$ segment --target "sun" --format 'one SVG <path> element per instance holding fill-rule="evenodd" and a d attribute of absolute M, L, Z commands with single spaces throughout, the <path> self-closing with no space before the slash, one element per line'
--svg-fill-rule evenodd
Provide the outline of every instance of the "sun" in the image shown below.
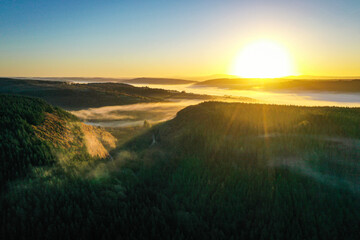
<path fill-rule="evenodd" d="M 230 74 L 235 75 L 246 78 L 276 78 L 281 77 L 288 76 L 293 74 L 293 67 L 290 55 L 289 55 L 287 50 L 279 44 L 275 42 L 268 40 L 261 40 L 252 43 L 243 48 L 239 53 L 235 59 L 234 63 L 230 71 Z"/>

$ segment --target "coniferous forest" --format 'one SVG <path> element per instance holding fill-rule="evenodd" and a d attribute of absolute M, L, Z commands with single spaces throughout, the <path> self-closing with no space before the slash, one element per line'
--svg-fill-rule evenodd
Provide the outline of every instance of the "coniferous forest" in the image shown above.
<path fill-rule="evenodd" d="M 359 239 L 360 235 L 360 150 L 360 109 L 354 108 L 306 107 L 235 103 L 207 102 L 182 109 L 174 119 L 154 126 L 123 144 L 109 150 L 109 156 L 99 157 L 90 155 L 84 146 L 85 136 L 77 127 L 80 122 L 76 117 L 39 99 L 1 94 L 0 150 L 1 156 L 1 239 L 230 239 Z M 67 134 L 77 137 L 68 142 L 47 137 L 39 134 L 39 129 L 44 129 L 51 115 L 52 122 L 47 129 L 52 137 Z"/>

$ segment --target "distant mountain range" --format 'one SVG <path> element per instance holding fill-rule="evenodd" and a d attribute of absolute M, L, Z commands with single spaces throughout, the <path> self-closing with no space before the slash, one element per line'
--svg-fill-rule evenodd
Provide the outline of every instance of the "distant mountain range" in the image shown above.
<path fill-rule="evenodd" d="M 113 78 L 91 77 L 15 77 L 12 79 L 33 80 L 53 81 L 64 82 L 87 83 L 102 83 L 109 82 L 116 83 L 139 84 L 151 84 L 168 85 L 187 84 L 191 84 L 196 82 L 198 81 L 173 78 L 151 78 L 147 77 L 135 78 Z"/>
<path fill-rule="evenodd" d="M 77 82 L 81 83 L 98 82 L 122 82 L 132 84 L 165 84 L 169 85 L 176 84 L 188 84 L 212 80 L 219 80 L 223 79 L 230 80 L 243 80 L 245 79 L 253 81 L 264 80 L 268 81 L 277 80 L 275 81 L 284 80 L 290 80 L 288 79 L 297 80 L 349 80 L 360 79 L 360 76 L 318 76 L 308 75 L 288 76 L 279 78 L 267 79 L 245 78 L 233 75 L 221 74 L 214 74 L 212 75 L 196 77 L 170 77 L 172 78 L 164 77 L 140 77 L 136 78 L 126 77 L 117 78 L 97 77 L 8 77 L 18 79 L 39 80 L 55 81 L 68 82 Z"/>
<path fill-rule="evenodd" d="M 39 80 L 51 82 L 64 82 L 97 84 L 104 83 L 117 83 L 150 85 L 191 85 L 191 87 L 214 87 L 227 89 L 248 90 L 262 90 L 275 91 L 279 90 L 300 91 L 313 91 L 324 92 L 328 91 L 333 92 L 360 92 L 360 77 L 345 77 L 311 76 L 307 75 L 297 76 L 291 76 L 282 78 L 266 79 L 244 78 L 234 78 L 234 76 L 228 75 L 212 75 L 213 78 L 206 78 L 206 80 L 198 81 L 185 79 L 169 78 L 148 78 L 146 77 L 130 79 L 116 78 L 84 78 L 78 77 L 52 78 L 16 78 L 29 81 L 27 83 L 39 84 Z M 32 82 L 28 80 L 34 80 Z M 25 82 L 21 82 L 22 85 Z"/>
<path fill-rule="evenodd" d="M 340 80 L 356 79 L 360 79 L 360 76 L 322 76 L 304 75 L 301 75 L 297 76 L 291 76 L 283 77 L 283 79 L 300 79 L 321 80 L 326 80 L 335 79 Z"/>
<path fill-rule="evenodd" d="M 10 77 L 14 79 L 34 80 L 54 81 L 65 82 L 73 82 L 86 83 L 95 82 L 93 83 L 100 82 L 122 82 L 129 79 L 130 78 L 113 78 L 95 77 Z"/>
<path fill-rule="evenodd" d="M 360 79 L 294 79 L 295 80 L 281 78 L 283 79 L 217 79 L 216 79 L 199 82 L 193 85 L 195 87 L 214 87 L 228 89 L 245 90 L 249 90 L 286 91 L 304 91 L 327 92 L 360 93 Z"/>
<path fill-rule="evenodd" d="M 134 84 L 153 84 L 168 85 L 187 84 L 191 84 L 196 82 L 197 81 L 179 79 L 167 78 L 134 78 L 136 79 L 132 79 L 123 81 L 123 83 Z"/>

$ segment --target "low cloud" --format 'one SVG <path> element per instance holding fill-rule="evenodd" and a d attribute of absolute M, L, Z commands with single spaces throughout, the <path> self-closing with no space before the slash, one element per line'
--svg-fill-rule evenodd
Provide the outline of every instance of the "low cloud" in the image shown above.
<path fill-rule="evenodd" d="M 174 117 L 178 111 L 190 105 L 194 105 L 203 102 L 200 100 L 181 100 L 177 101 L 168 102 L 152 103 L 140 103 L 128 105 L 113 106 L 109 106 L 97 108 L 90 108 L 85 110 L 73 111 L 71 113 L 83 120 L 85 123 L 107 127 L 124 127 L 131 126 L 142 125 L 145 120 L 151 123 L 156 123 L 168 120 Z"/>

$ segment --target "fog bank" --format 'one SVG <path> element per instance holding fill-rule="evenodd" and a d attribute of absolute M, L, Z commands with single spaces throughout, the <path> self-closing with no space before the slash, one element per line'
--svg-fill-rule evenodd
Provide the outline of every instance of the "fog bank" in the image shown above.
<path fill-rule="evenodd" d="M 333 106 L 356 107 L 360 107 L 360 94 L 352 93 L 317 92 L 305 91 L 273 91 L 251 90 L 238 90 L 201 86 L 195 86 L 190 84 L 178 85 L 171 85 L 131 84 L 140 87 L 147 86 L 151 88 L 162 88 L 172 90 L 185 91 L 190 93 L 214 95 L 217 96 L 225 96 L 223 95 L 238 97 L 247 97 L 256 99 L 264 103 L 295 105 L 310 106 Z"/>
<path fill-rule="evenodd" d="M 91 108 L 83 110 L 75 111 L 71 111 L 71 113 L 83 120 L 85 123 L 105 127 L 125 127 L 142 125 L 145 120 L 152 124 L 168 120 L 174 117 L 178 111 L 190 105 L 194 105 L 203 101 L 199 100 L 180 100 L 178 101 L 169 102 L 149 103 L 140 103 L 127 105 L 113 106 L 109 106 L 97 108 Z"/>

